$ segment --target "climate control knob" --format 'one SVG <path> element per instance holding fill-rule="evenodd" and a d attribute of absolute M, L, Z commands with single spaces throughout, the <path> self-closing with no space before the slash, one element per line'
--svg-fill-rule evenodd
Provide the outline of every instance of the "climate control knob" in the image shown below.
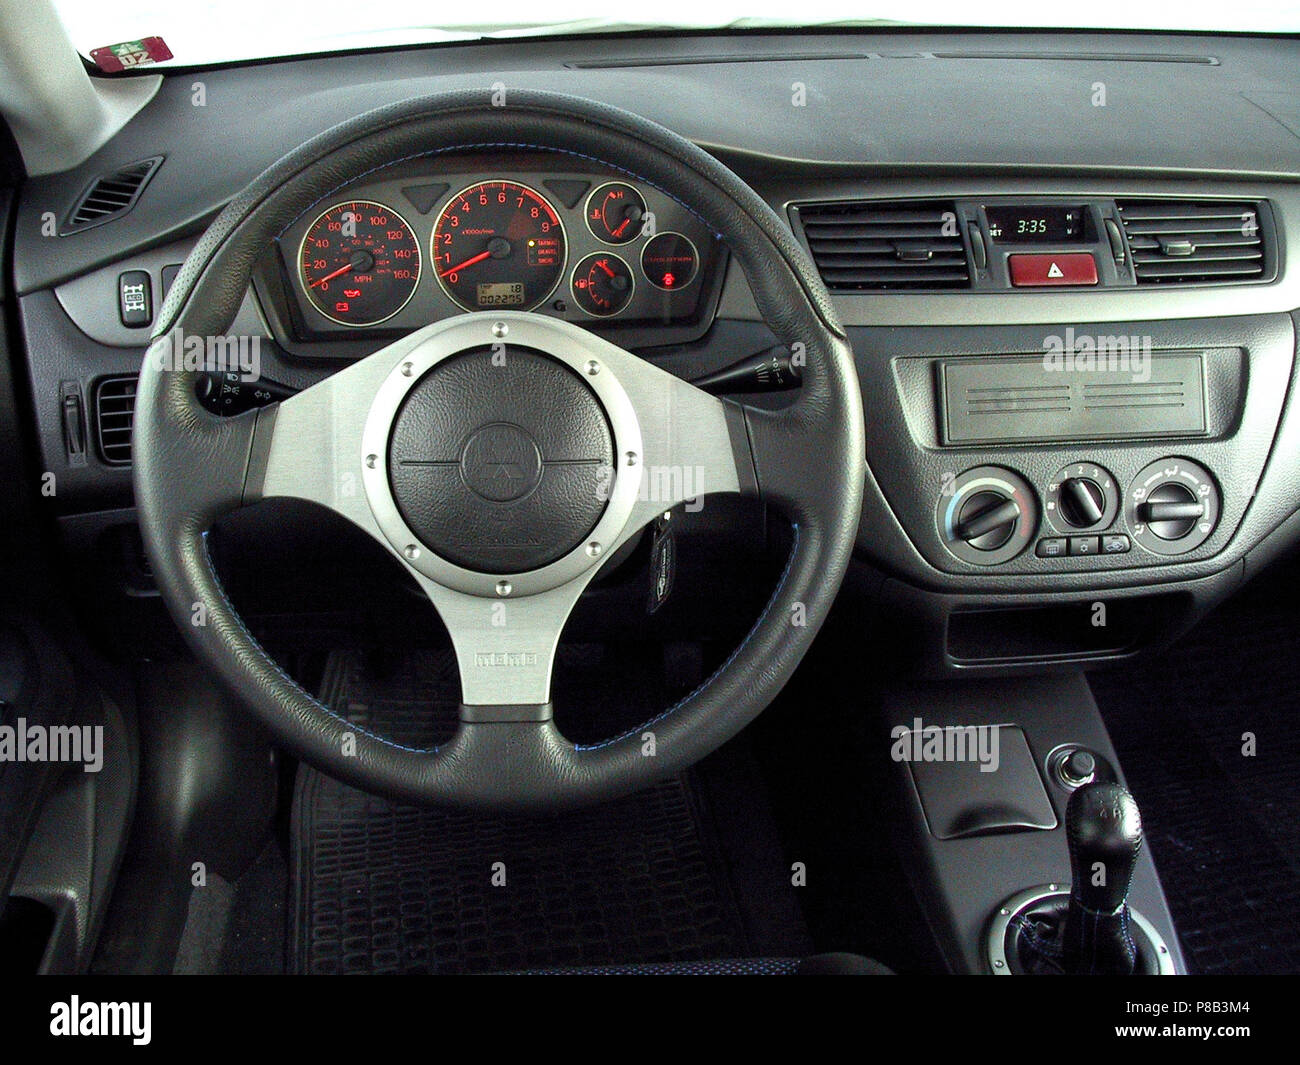
<path fill-rule="evenodd" d="M 1160 484 L 1149 493 L 1145 501 L 1138 505 L 1137 512 L 1151 533 L 1163 540 L 1175 541 L 1185 539 L 1205 513 L 1205 503 L 1197 499 L 1189 487 L 1183 484 L 1174 482 L 1165 482 Z"/>
<path fill-rule="evenodd" d="M 1108 528 L 1115 521 L 1119 506 L 1119 494 L 1117 485 L 1109 472 L 1098 464 L 1087 462 L 1075 462 L 1061 469 L 1047 485 L 1045 508 L 1048 520 L 1056 532 L 1064 534 Z"/>
<path fill-rule="evenodd" d="M 1014 534 L 1021 512 L 1017 501 L 997 491 L 984 490 L 975 493 L 966 500 L 959 513 L 955 530 L 957 538 L 974 548 L 987 551 L 1001 548 Z"/>
<path fill-rule="evenodd" d="M 1062 484 L 1059 504 L 1062 517 L 1069 525 L 1078 528 L 1091 528 L 1103 519 L 1105 498 L 1099 485 L 1093 480 L 1086 478 L 1069 478 Z"/>
<path fill-rule="evenodd" d="M 1037 526 L 1038 513 L 1035 495 L 1027 482 L 1016 473 L 999 467 L 983 466 L 945 477 L 936 508 L 936 521 L 940 537 L 948 551 L 961 560 L 976 565 L 994 565 L 1008 561 L 1020 553 L 1030 541 Z"/>
<path fill-rule="evenodd" d="M 1167 555 L 1183 554 L 1198 547 L 1208 539 L 1217 525 L 1221 503 L 1218 489 L 1210 473 L 1197 463 L 1181 458 L 1166 458 L 1150 464 L 1141 470 L 1126 493 L 1125 502 L 1126 517 L 1138 544 L 1155 553 Z"/>

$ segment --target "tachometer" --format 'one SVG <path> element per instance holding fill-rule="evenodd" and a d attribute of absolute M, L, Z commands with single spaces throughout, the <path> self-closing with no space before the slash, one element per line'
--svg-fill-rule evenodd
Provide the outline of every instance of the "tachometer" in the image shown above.
<path fill-rule="evenodd" d="M 467 311 L 506 307 L 531 311 L 552 293 L 563 274 L 566 251 L 565 231 L 557 211 L 545 197 L 529 187 L 510 181 L 489 181 L 469 186 L 450 200 L 438 218 L 433 235 L 432 260 L 439 283 L 450 298 Z"/>
<path fill-rule="evenodd" d="M 349 326 L 370 326 L 392 317 L 406 305 L 418 285 L 421 268 L 419 243 L 407 222 L 394 210 L 378 202 L 358 200 L 336 204 L 320 214 L 305 233 L 299 252 L 300 281 L 305 292 L 318 311 L 335 322 Z"/>

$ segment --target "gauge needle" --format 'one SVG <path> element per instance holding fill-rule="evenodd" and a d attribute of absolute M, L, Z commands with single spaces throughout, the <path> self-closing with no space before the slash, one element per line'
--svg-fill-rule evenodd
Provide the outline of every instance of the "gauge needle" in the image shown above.
<path fill-rule="evenodd" d="M 614 271 L 610 268 L 606 262 L 598 259 L 597 264 L 610 278 L 614 278 L 616 276 Z"/>
<path fill-rule="evenodd" d="M 439 277 L 445 277 L 452 273 L 457 272 L 477 263 L 492 257 L 492 251 L 484 251 L 459 264 L 441 272 Z"/>
<path fill-rule="evenodd" d="M 312 283 L 309 287 L 313 288 L 326 283 L 335 278 L 352 271 L 354 267 L 350 261 L 349 263 Z"/>

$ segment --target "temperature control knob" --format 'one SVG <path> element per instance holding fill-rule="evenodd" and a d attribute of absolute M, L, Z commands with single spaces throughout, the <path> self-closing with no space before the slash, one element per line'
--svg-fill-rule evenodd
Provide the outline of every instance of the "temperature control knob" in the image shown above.
<path fill-rule="evenodd" d="M 969 497 L 960 510 L 955 531 L 958 538 L 970 546 L 980 550 L 994 550 L 1004 545 L 1014 533 L 1021 511 L 1015 500 L 997 491 L 978 491 Z"/>
<path fill-rule="evenodd" d="M 1019 475 L 999 467 L 985 466 L 945 477 L 936 510 L 936 519 L 940 536 L 947 550 L 962 561 L 977 565 L 995 565 L 1012 559 L 1027 546 L 1037 525 L 1037 503 L 1032 489 Z"/>
<path fill-rule="evenodd" d="M 1188 459 L 1168 458 L 1150 464 L 1140 471 L 1125 496 L 1126 515 L 1136 541 L 1145 548 L 1156 553 L 1170 555 L 1186 553 L 1201 545 L 1213 532 L 1219 518 L 1220 498 L 1216 484 L 1207 470 Z"/>

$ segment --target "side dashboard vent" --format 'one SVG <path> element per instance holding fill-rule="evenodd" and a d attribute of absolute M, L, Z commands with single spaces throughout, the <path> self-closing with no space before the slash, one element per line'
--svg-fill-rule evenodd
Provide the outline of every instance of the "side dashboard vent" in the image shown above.
<path fill-rule="evenodd" d="M 97 384 L 95 391 L 96 436 L 100 456 L 105 463 L 112 466 L 126 466 L 131 464 L 131 444 L 137 376 L 131 375 L 102 378 Z"/>
<path fill-rule="evenodd" d="M 66 234 L 95 226 L 126 214 L 136 203 L 148 182 L 163 161 L 162 155 L 128 165 L 110 173 L 99 176 L 85 190 L 70 213 L 62 232 Z"/>
<path fill-rule="evenodd" d="M 798 216 L 812 256 L 827 287 L 835 292 L 965 289 L 971 285 L 963 225 L 952 201 L 842 201 L 799 205 Z"/>
<path fill-rule="evenodd" d="M 1272 231 L 1266 205 L 1254 201 L 1149 199 L 1117 201 L 1121 219 L 1127 234 L 1138 284 L 1234 283 L 1270 279 L 1275 269 L 1271 244 Z"/>

